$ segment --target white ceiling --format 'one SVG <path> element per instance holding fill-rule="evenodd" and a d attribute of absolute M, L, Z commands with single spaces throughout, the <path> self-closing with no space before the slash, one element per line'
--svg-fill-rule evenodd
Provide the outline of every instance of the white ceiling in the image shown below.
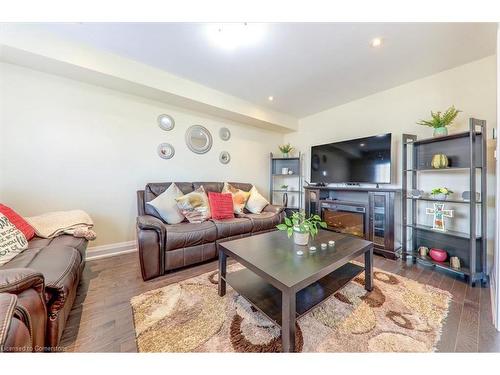
<path fill-rule="evenodd" d="M 262 106 L 293 115 L 300 118 L 344 103 L 490 55 L 495 53 L 497 24 L 492 23 L 284 23 L 266 24 L 264 36 L 259 43 L 230 50 L 217 48 L 207 38 L 207 25 L 198 23 L 82 23 L 62 24 L 51 23 L 40 26 L 65 38 L 73 40 L 147 64 Z M 383 37 L 383 46 L 377 49 L 370 46 L 370 41 L 375 37 Z M 273 102 L 268 101 L 269 94 L 275 97 Z"/>

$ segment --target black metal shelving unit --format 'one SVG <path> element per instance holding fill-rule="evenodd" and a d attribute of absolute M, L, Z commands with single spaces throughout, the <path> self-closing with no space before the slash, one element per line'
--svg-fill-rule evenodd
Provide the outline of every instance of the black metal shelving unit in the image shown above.
<path fill-rule="evenodd" d="M 287 214 L 291 212 L 301 210 L 303 206 L 303 186 L 302 163 L 302 154 L 299 152 L 298 156 L 285 158 L 281 157 L 274 157 L 272 153 L 270 155 L 270 190 L 269 194 L 272 204 L 276 204 L 285 206 Z M 285 183 L 283 182 L 292 182 L 293 186 L 292 190 L 289 189 L 285 190 L 280 187 Z M 294 172 L 291 174 L 281 174 L 282 168 L 288 168 Z M 293 201 L 293 204 L 288 204 Z"/>
<path fill-rule="evenodd" d="M 418 140 L 415 135 L 403 134 L 402 191 L 402 214 L 403 220 L 402 253 L 403 261 L 410 257 L 414 260 L 442 269 L 463 275 L 472 286 L 478 281 L 484 282 L 486 278 L 486 225 L 487 221 L 486 192 L 486 178 L 487 174 L 486 165 L 486 121 L 469 118 L 469 131 L 433 138 Z M 468 173 L 471 201 L 453 199 L 449 200 L 438 200 L 430 198 L 413 198 L 408 193 L 409 189 L 418 189 L 418 185 L 421 175 L 431 171 L 442 173 Z M 418 202 L 442 202 L 467 205 L 469 209 L 469 233 L 450 230 L 444 232 L 435 230 L 430 226 L 418 224 L 418 213 L 417 206 Z M 449 256 L 458 256 L 461 262 L 461 269 L 452 268 L 448 262 L 437 262 L 428 257 L 421 257 L 417 250 L 419 246 L 442 248 L 448 252 Z M 439 153 L 445 154 L 450 162 L 450 167 L 441 169 L 431 169 L 431 162 L 432 156 Z M 476 192 L 480 192 L 480 200 L 476 201 Z M 480 182 L 479 190 L 477 185 L 478 173 Z"/>

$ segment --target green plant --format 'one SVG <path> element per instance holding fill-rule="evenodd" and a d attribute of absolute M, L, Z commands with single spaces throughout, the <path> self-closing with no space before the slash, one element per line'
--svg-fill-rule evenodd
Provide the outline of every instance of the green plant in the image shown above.
<path fill-rule="evenodd" d="M 440 194 L 449 195 L 453 193 L 454 192 L 445 187 L 441 187 L 439 188 L 435 188 L 431 190 L 431 195 L 436 195 Z"/>
<path fill-rule="evenodd" d="M 290 143 L 282 145 L 279 146 L 279 149 L 283 154 L 287 154 L 292 152 L 294 148 L 292 147 Z"/>
<path fill-rule="evenodd" d="M 461 111 L 456 109 L 453 105 L 443 113 L 441 111 L 435 112 L 431 111 L 431 120 L 420 120 L 417 124 L 434 128 L 438 128 L 443 127 L 450 126 L 457 116 Z"/>
<path fill-rule="evenodd" d="M 281 185 L 280 188 L 284 190 L 286 190 L 288 187 L 288 185 Z"/>
<path fill-rule="evenodd" d="M 319 215 L 314 215 L 308 218 L 306 218 L 305 212 L 294 212 L 291 217 L 285 217 L 284 223 L 280 224 L 276 226 L 279 230 L 286 231 L 289 238 L 294 232 L 305 233 L 309 233 L 313 237 L 319 232 L 318 225 L 323 228 L 327 228 L 327 224 L 323 221 Z"/>

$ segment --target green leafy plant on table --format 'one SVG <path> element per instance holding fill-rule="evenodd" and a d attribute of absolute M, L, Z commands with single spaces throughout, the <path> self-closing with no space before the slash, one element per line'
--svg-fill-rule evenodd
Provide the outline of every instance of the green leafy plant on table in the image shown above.
<path fill-rule="evenodd" d="M 276 226 L 279 230 L 287 232 L 288 237 L 290 237 L 294 234 L 294 242 L 300 245 L 306 245 L 309 238 L 309 235 L 314 238 L 317 234 L 319 230 L 318 226 L 322 228 L 326 228 L 327 224 L 323 221 L 319 215 L 313 215 L 307 218 L 305 212 L 294 212 L 291 217 L 285 217 L 284 223 L 280 224 Z"/>

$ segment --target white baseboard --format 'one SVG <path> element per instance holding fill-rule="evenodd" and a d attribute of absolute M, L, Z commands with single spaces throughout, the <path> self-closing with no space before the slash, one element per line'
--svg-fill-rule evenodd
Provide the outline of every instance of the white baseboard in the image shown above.
<path fill-rule="evenodd" d="M 87 248 L 86 259 L 88 261 L 120 255 L 137 251 L 137 245 L 136 241 L 129 241 L 125 242 L 115 243 L 99 246 L 91 247 Z"/>

